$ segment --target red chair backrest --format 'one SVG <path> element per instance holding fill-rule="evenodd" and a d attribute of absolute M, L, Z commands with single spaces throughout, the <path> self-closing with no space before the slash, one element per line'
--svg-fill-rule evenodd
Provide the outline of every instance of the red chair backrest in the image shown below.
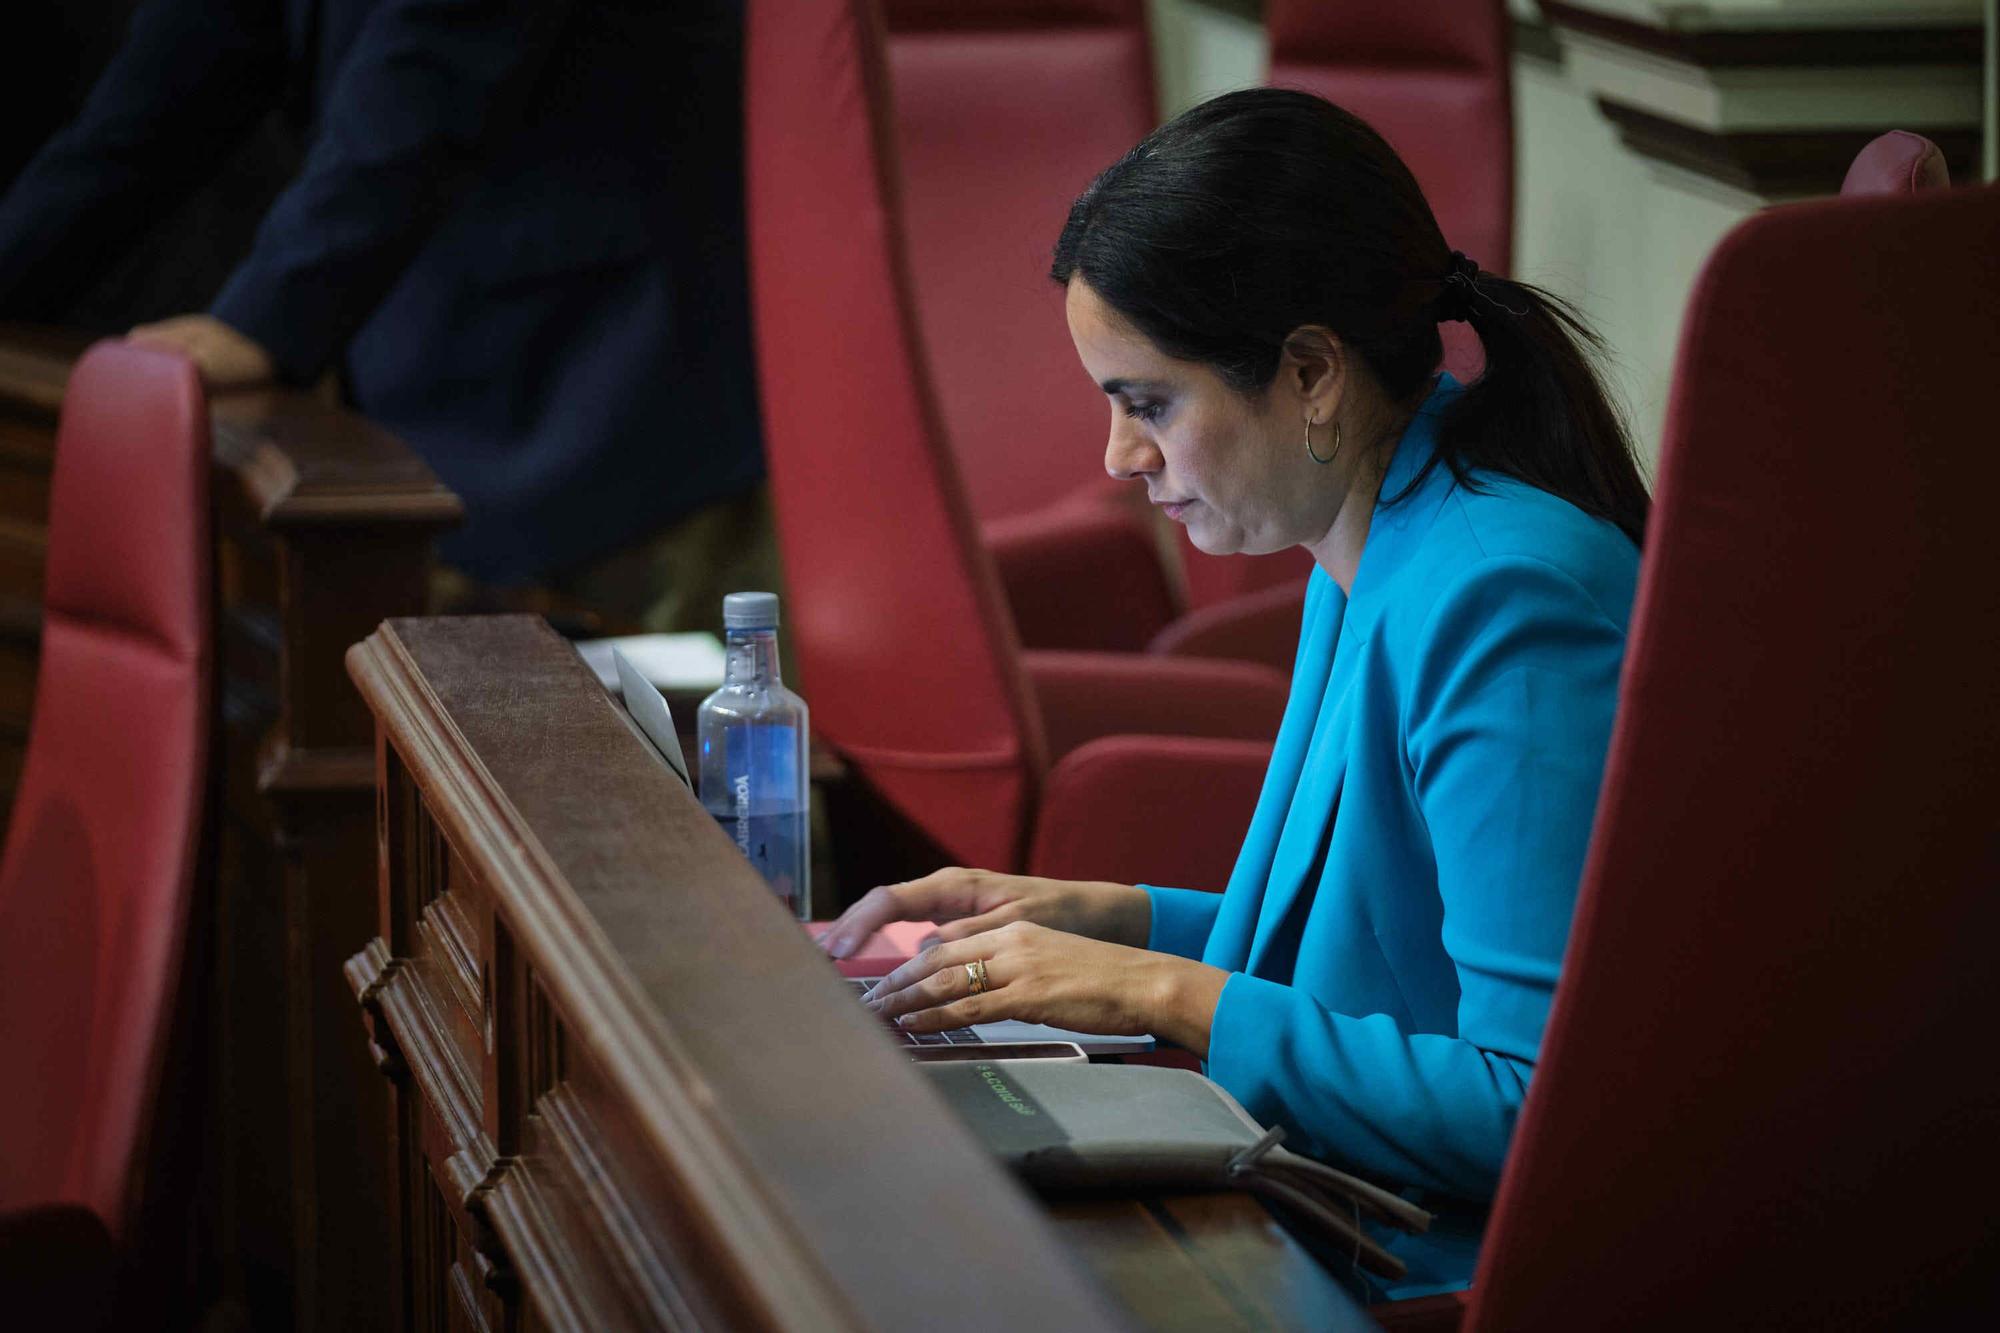
<path fill-rule="evenodd" d="M 1696 286 L 1682 339 L 1617 722 L 1562 982 L 1472 1292 L 1472 1329 L 1950 1327 L 2000 1295 L 2000 1235 L 1986 1190 L 2000 1147 L 2000 1074 L 1991 1033 L 2000 1004 L 2000 847 L 1993 802 L 2000 785 L 2000 608 L 1991 509 L 2000 487 L 2000 430 L 1983 386 L 2000 353 L 2000 190 L 1802 204 L 1753 216 L 1723 240 Z"/>
<path fill-rule="evenodd" d="M 1421 3 L 1330 3 L 1326 0 L 1267 0 L 1265 16 L 1270 45 L 1269 82 L 1319 94 L 1361 117 L 1386 138 L 1415 175 L 1449 244 L 1499 274 L 1510 269 L 1514 172 L 1509 23 L 1504 0 L 1425 0 Z"/>
<path fill-rule="evenodd" d="M 120 343 L 99 343 L 79 361 L 69 382 L 59 425 L 51 496 L 41 655 L 28 753 L 0 868 L 0 1047 L 14 1072 L 0 1101 L 0 1210 L 46 1202 L 82 1203 L 96 1211 L 114 1236 L 123 1234 L 135 1207 L 179 978 L 201 825 L 210 714 L 209 431 L 206 405 L 192 365 L 178 356 Z"/>
<path fill-rule="evenodd" d="M 921 351 L 905 264 L 878 14 L 867 0 L 753 0 L 747 26 L 747 161 L 752 289 L 767 455 L 791 602 L 787 611 L 817 729 L 872 786 L 965 864 L 1017 867 L 1025 851 L 1023 833 L 1045 763 L 1040 722 L 1018 660 L 1014 631 L 943 436 Z"/>
<path fill-rule="evenodd" d="M 1075 196 L 1150 130 L 1157 120 L 1145 0 L 886 0 L 885 10 L 908 257 L 920 327 L 937 396 L 973 509 L 983 520 L 1034 510 L 1088 487 L 1111 488 L 1102 464 L 1110 408 L 1078 364 L 1064 318 L 1063 293 L 1048 277 L 1055 242 Z"/>
<path fill-rule="evenodd" d="M 1840 193 L 1845 196 L 1910 193 L 1949 186 L 1949 173 L 1942 151 L 1927 138 L 1905 131 L 1890 131 L 1869 142 L 1858 154 L 1845 176 Z"/>

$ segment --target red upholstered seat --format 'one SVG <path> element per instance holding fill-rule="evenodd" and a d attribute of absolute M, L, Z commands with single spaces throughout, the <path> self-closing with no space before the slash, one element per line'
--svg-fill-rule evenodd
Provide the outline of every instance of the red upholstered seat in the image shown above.
<path fill-rule="evenodd" d="M 1269 82 L 1318 94 L 1361 117 L 1382 134 L 1410 168 L 1428 200 L 1448 243 L 1498 274 L 1511 268 L 1514 163 L 1509 21 L 1504 0 L 1428 0 L 1424 3 L 1328 3 L 1324 0 L 1266 0 L 1265 18 L 1270 44 Z"/>
<path fill-rule="evenodd" d="M 885 0 L 889 66 L 908 263 L 919 327 L 936 397 L 974 514 L 983 521 L 1032 512 L 1071 497 L 1080 487 L 1113 490 L 1102 463 L 1106 400 L 1080 368 L 1064 322 L 1062 291 L 1048 277 L 1054 243 L 1076 194 L 1155 125 L 1155 98 L 1145 0 Z"/>
<path fill-rule="evenodd" d="M 62 408 L 51 497 L 42 644 L 30 743 L 0 869 L 0 1044 L 11 1072 L 0 1105 L 0 1234 L 5 1236 L 9 1281 L 91 1267 L 76 1248 L 132 1246 L 151 1172 L 167 1151 L 157 1124 L 170 1023 L 180 982 L 203 807 L 210 716 L 210 572 L 207 410 L 194 369 L 179 356 L 119 343 L 100 343 L 77 363 Z M 0 1291 L 0 1308 L 12 1312 L 34 1293 Z"/>
<path fill-rule="evenodd" d="M 1874 139 L 1861 150 L 1847 172 L 1841 188 L 1841 195 L 1903 194 L 1949 186 L 1949 173 L 1942 152 L 1927 138 L 1905 131 L 1891 131 Z"/>
<path fill-rule="evenodd" d="M 1563 979 L 1496 1206 L 1465 1322 L 1474 1329 L 1945 1328 L 1984 1326 L 2000 1303 L 2000 1240 L 1986 1183 L 2000 1177 L 2000 1077 L 1992 1030 L 2000 1005 L 2000 844 L 1993 805 L 2000 778 L 2000 607 L 1991 510 L 2000 480 L 1994 409 L 1983 388 L 2000 353 L 2000 192 L 1991 188 L 1797 205 L 1755 215 L 1725 238 L 1697 283 L 1681 343 L 1618 718 Z"/>
<path fill-rule="evenodd" d="M 1045 785 L 1060 786 L 1062 750 L 1115 730 L 1258 739 L 1275 735 L 1286 687 L 1281 673 L 1244 663 L 1183 661 L 1111 654 L 1022 654 L 937 409 L 909 290 L 890 141 L 879 15 L 863 0 L 762 0 L 749 8 L 747 157 L 753 297 L 772 491 L 791 589 L 790 621 L 818 730 L 860 777 L 962 863 L 1019 869 L 1043 814 Z M 1253 801 L 1206 800 L 1190 784 L 1187 816 L 1155 811 L 1156 838 L 1234 855 Z M 1087 615 L 1094 589 L 1084 581 L 1071 594 Z M 1146 741 L 1171 753 L 1183 742 Z"/>
<path fill-rule="evenodd" d="M 1253 588 L 1300 583 L 1311 567 L 1302 552 L 1228 561 L 1227 576 L 1183 589 L 1182 551 L 1203 561 L 1178 533 L 1163 534 L 1135 488 L 1111 483 L 1102 465 L 1109 406 L 1078 365 L 1063 315 L 1063 294 L 1047 277 L 1054 242 L 1075 196 L 1157 123 L 1145 0 L 885 0 L 889 61 L 910 271 L 923 343 L 947 435 L 1024 643 L 1034 647 L 1141 651 L 1171 627 L 1178 613 Z M 1291 647 L 1264 654 L 1264 635 L 1224 633 L 1166 639 L 1181 652 L 1290 665 Z M 1105 595 L 1085 614 L 1076 589 L 1086 582 Z"/>

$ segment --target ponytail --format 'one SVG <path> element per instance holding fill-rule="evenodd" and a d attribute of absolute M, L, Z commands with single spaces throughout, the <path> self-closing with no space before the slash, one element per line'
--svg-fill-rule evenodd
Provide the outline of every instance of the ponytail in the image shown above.
<path fill-rule="evenodd" d="M 1442 462 L 1462 484 L 1474 484 L 1468 473 L 1476 469 L 1507 476 L 1565 499 L 1584 512 L 1615 524 L 1636 544 L 1641 544 L 1650 502 L 1627 432 L 1592 362 L 1604 345 L 1570 304 L 1540 288 L 1483 271 L 1456 251 L 1434 312 L 1440 320 L 1462 319 L 1476 331 L 1485 354 L 1485 370 L 1451 405 L 1440 424 L 1436 453 L 1424 471 Z"/>
<path fill-rule="evenodd" d="M 1385 141 L 1361 120 L 1316 96 L 1279 88 L 1226 94 L 1195 106 L 1158 129 L 1097 178 L 1074 203 L 1056 247 L 1051 273 L 1059 284 L 1081 274 L 1095 293 L 1168 355 L 1208 365 L 1241 393 L 1259 394 L 1271 384 L 1290 333 L 1309 324 L 1329 328 L 1368 366 L 1392 400 L 1409 405 L 1426 391 L 1443 356 L 1438 323 L 1464 319 L 1485 349 L 1486 369 L 1454 402 L 1441 422 L 1436 457 L 1462 485 L 1477 486 L 1476 471 L 1511 477 L 1560 497 L 1641 542 L 1649 503 L 1627 432 L 1590 363 L 1603 346 L 1572 307 L 1547 292 L 1482 271 L 1463 255 L 1449 250 L 1413 176 Z"/>

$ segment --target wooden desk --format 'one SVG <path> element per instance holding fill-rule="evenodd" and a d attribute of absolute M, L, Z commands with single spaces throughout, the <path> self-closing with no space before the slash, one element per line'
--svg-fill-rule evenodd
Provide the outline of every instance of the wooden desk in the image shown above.
<path fill-rule="evenodd" d="M 413 1330 L 760 1328 L 1087 1330 L 1121 1327 L 1367 1327 L 1342 1290 L 1251 1201 L 1231 1196 L 1087 1200 L 1048 1211 L 982 1153 L 685 789 L 657 760 L 569 647 L 533 617 L 391 621 L 349 653 L 347 665 L 376 720 L 381 935 L 346 965 L 391 1094 L 401 1326 Z"/>

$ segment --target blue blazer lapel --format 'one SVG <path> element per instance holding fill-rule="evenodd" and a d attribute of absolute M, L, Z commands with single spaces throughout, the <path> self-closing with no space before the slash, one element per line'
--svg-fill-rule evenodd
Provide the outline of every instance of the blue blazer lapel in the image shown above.
<path fill-rule="evenodd" d="M 1272 861 L 1245 969 L 1255 975 L 1289 975 L 1289 965 L 1268 971 L 1280 961 L 1271 957 L 1274 947 L 1295 947 L 1299 933 L 1289 928 L 1290 917 L 1323 872 L 1347 769 L 1353 718 L 1351 703 L 1358 650 L 1353 635 L 1342 636 L 1319 708 L 1305 761 Z"/>
<path fill-rule="evenodd" d="M 1204 953 L 1206 963 L 1231 971 L 1245 971 L 1271 879 L 1274 858 L 1294 804 L 1318 719 L 1345 610 L 1345 596 L 1322 571 L 1313 571 L 1302 618 L 1301 640 L 1286 708 L 1259 800 Z"/>
<path fill-rule="evenodd" d="M 1226 962 L 1211 956 L 1208 961 L 1261 976 L 1290 976 L 1290 957 L 1302 933 L 1290 924 L 1324 875 L 1350 755 L 1355 719 L 1355 681 L 1383 601 L 1410 544 L 1420 540 L 1453 482 L 1447 470 L 1435 468 L 1413 495 L 1403 496 L 1433 457 L 1438 419 L 1460 387 L 1446 374 L 1405 430 L 1386 473 L 1350 595 L 1345 596 L 1322 571 L 1313 576 L 1324 588 L 1322 604 L 1335 612 L 1308 619 L 1281 739 L 1310 737 L 1304 748 L 1293 750 L 1282 796 L 1268 782 L 1252 833 L 1262 828 L 1274 798 L 1289 805 L 1271 819 L 1260 865 L 1262 892 L 1240 893 L 1233 878 L 1231 898 L 1256 900 L 1253 925 L 1249 910 L 1219 914 L 1210 954 L 1220 938 L 1232 951 Z M 1248 840 L 1236 879 L 1243 879 L 1253 840 Z M 1317 675 L 1310 666 L 1314 652 L 1328 668 Z M 1226 919 L 1234 933 L 1224 939 L 1221 929 Z M 1282 776 L 1274 753 L 1273 780 Z"/>

